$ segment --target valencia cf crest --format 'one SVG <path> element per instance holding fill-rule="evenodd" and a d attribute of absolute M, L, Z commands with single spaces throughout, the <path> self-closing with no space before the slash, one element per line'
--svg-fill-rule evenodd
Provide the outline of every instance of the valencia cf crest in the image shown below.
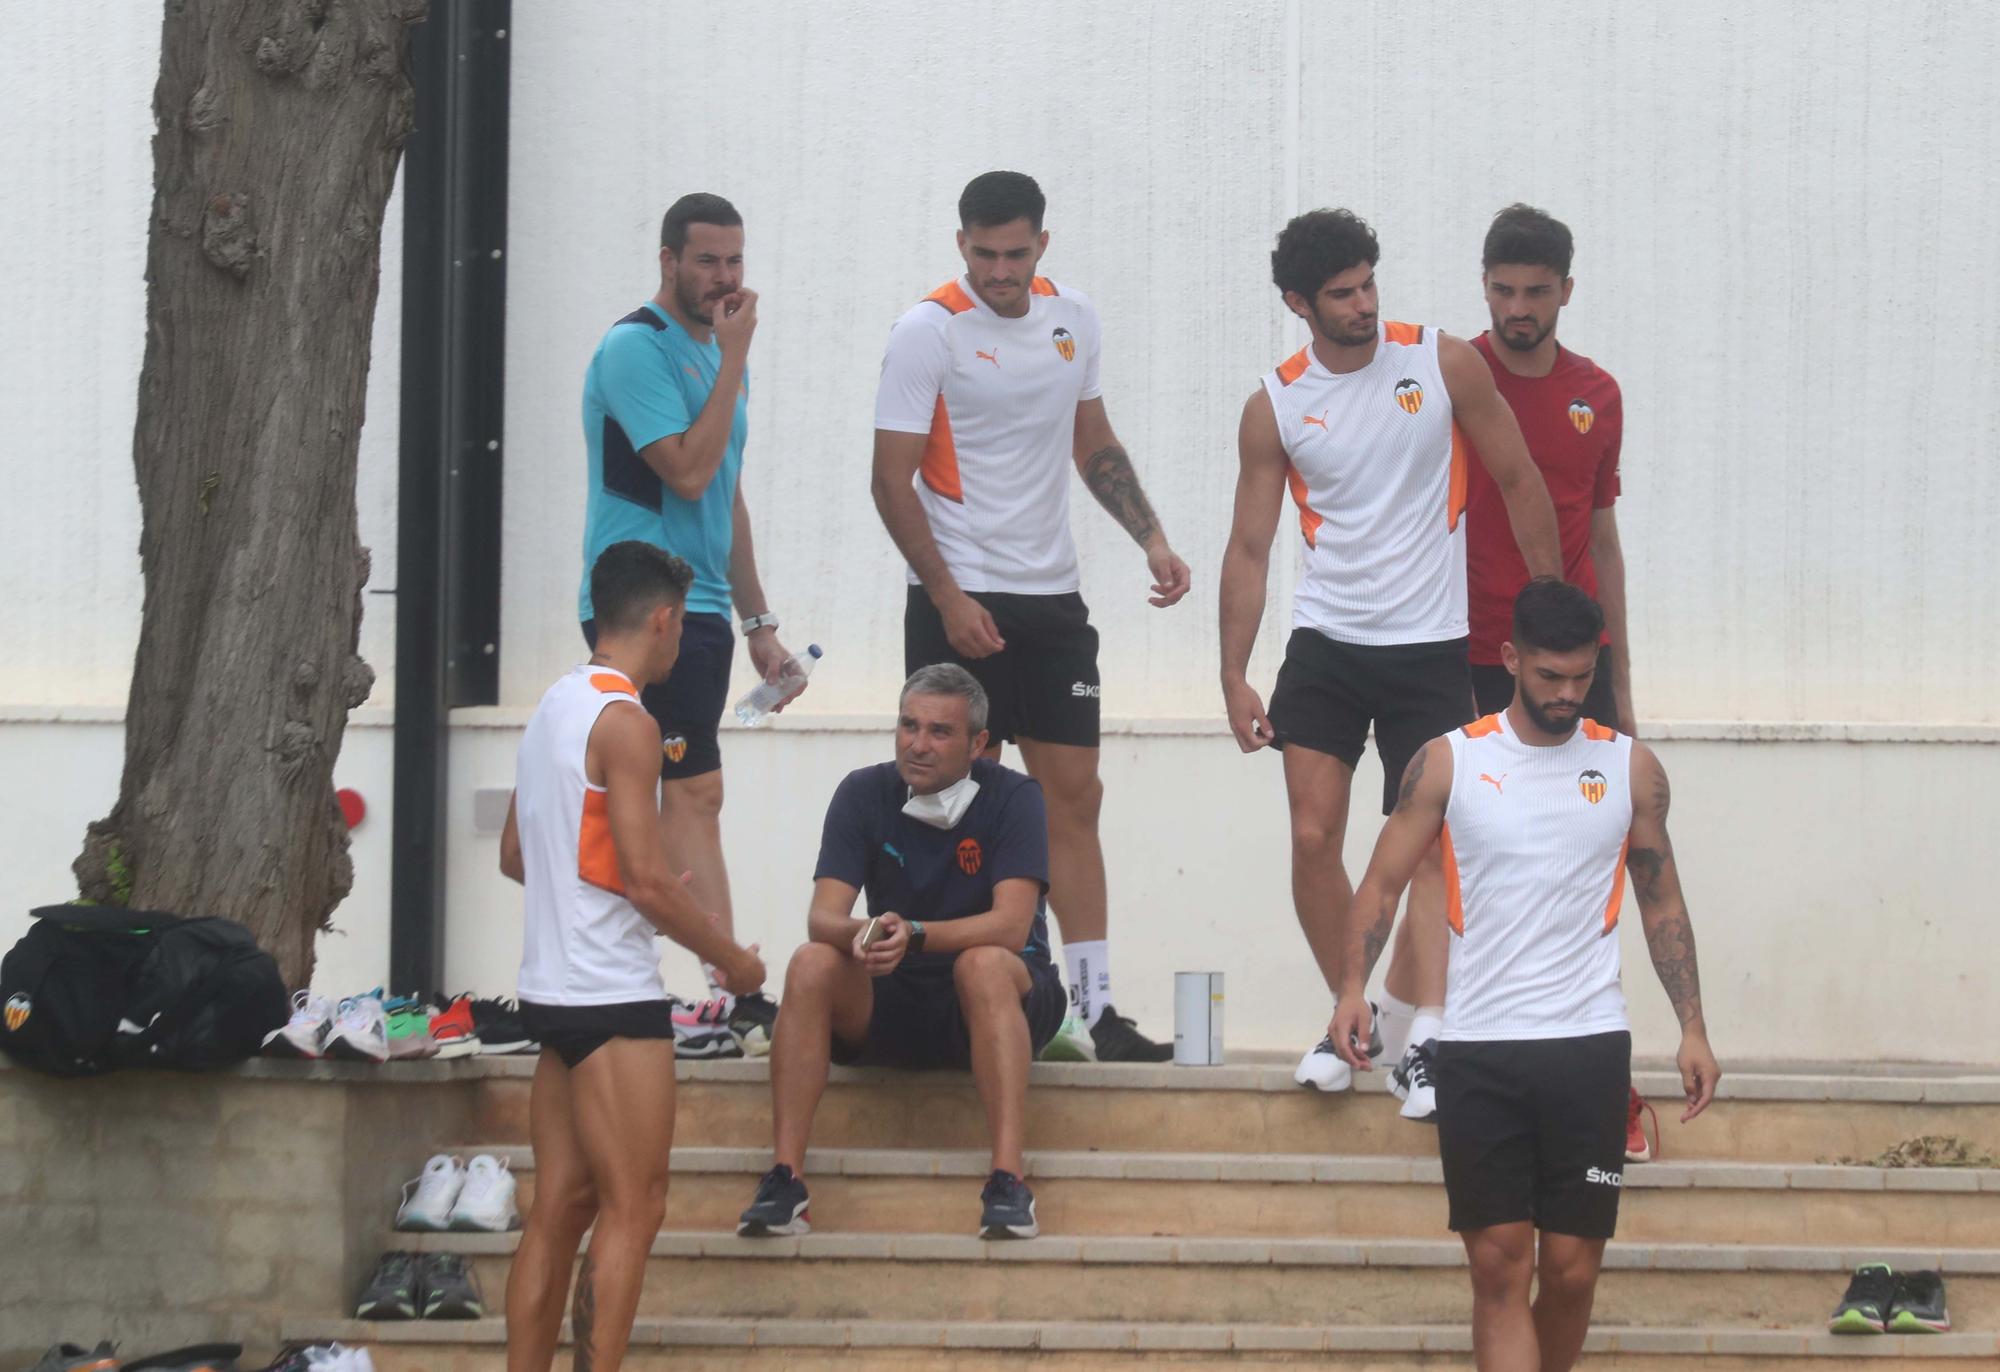
<path fill-rule="evenodd" d="M 1074 335 L 1064 327 L 1058 326 L 1053 329 L 1052 340 L 1055 348 L 1066 362 L 1074 361 L 1076 352 L 1076 343 Z"/>
<path fill-rule="evenodd" d="M 958 865 L 967 876 L 976 876 L 980 870 L 983 862 L 982 848 L 976 839 L 968 837 L 957 845 L 956 854 Z"/>
<path fill-rule="evenodd" d="M 1395 388 L 1395 397 L 1398 404 L 1409 414 L 1415 415 L 1421 410 L 1423 402 L 1423 391 L 1419 381 L 1406 377 L 1397 382 Z"/>
<path fill-rule="evenodd" d="M 6 1029 L 10 1032 L 16 1032 L 25 1024 L 31 1015 L 32 1005 L 30 997 L 25 993 L 17 993 L 7 1000 L 4 1011 L 4 1021 Z"/>
<path fill-rule="evenodd" d="M 1579 434 L 1587 434 L 1594 425 L 1595 415 L 1591 406 L 1584 399 L 1576 398 L 1569 404 L 1568 411 L 1569 419 Z"/>
<path fill-rule="evenodd" d="M 682 762 L 687 755 L 688 743 L 684 736 L 679 734 L 672 734 L 664 737 L 662 742 L 664 754 L 668 761 L 675 764 Z"/>
<path fill-rule="evenodd" d="M 1583 771 L 1579 776 L 1578 783 L 1580 792 L 1587 801 L 1594 805 L 1601 802 L 1608 790 L 1608 781 L 1604 774 L 1594 769 Z"/>

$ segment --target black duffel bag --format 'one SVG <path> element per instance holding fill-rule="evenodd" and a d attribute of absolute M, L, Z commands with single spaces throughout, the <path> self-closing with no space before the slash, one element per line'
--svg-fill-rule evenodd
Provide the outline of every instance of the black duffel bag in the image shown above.
<path fill-rule="evenodd" d="M 33 910 L 34 925 L 0 961 L 0 1048 L 25 1067 L 61 1076 L 93 1075 L 138 1065 L 200 1070 L 235 1064 L 258 1052 L 264 1036 L 287 1021 L 288 997 L 274 959 L 260 948 L 246 926 L 221 918 L 195 918 L 117 907 L 58 905 Z"/>

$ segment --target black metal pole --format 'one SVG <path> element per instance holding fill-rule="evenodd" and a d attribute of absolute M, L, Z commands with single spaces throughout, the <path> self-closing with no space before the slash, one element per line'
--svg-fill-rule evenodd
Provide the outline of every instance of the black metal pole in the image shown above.
<path fill-rule="evenodd" d="M 449 709 L 497 701 L 506 231 L 511 0 L 432 0 L 429 17 L 414 33 L 411 58 L 416 95 L 415 126 L 401 166 L 404 204 L 393 810 L 389 981 L 397 990 L 440 990 L 443 969 Z"/>

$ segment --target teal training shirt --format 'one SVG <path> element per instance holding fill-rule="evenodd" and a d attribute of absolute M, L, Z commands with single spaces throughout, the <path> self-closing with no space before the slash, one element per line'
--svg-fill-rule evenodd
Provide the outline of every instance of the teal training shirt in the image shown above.
<path fill-rule="evenodd" d="M 719 344 L 697 342 L 655 303 L 648 302 L 610 327 L 590 361 L 583 389 L 583 420 L 590 468 L 578 618 L 591 619 L 589 571 L 606 546 L 633 538 L 653 543 L 686 560 L 695 572 L 686 607 L 690 613 L 732 613 L 728 572 L 733 530 L 733 510 L 747 425 L 748 372 L 738 394 L 723 462 L 699 498 L 690 502 L 674 494 L 638 454 L 660 438 L 685 432 L 706 405 L 722 363 Z"/>

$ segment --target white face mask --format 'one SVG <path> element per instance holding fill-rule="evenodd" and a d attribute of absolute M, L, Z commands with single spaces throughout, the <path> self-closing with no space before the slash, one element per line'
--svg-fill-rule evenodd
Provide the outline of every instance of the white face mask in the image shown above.
<path fill-rule="evenodd" d="M 920 822 L 939 829 L 951 829 L 961 821 L 980 788 L 978 783 L 969 775 L 936 793 L 921 795 L 912 794 L 903 808 L 903 813 Z"/>

